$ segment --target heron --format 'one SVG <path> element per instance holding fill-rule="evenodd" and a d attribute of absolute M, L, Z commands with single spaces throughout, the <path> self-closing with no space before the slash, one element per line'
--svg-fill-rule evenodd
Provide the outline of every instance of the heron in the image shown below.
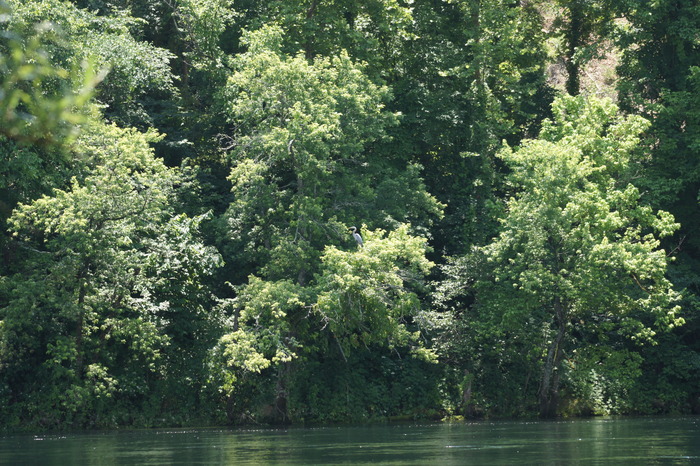
<path fill-rule="evenodd" d="M 363 246 L 363 241 L 361 235 L 357 232 L 357 228 L 354 226 L 353 226 L 348 229 L 352 232 L 353 239 L 354 238 L 355 239 L 359 246 Z"/>

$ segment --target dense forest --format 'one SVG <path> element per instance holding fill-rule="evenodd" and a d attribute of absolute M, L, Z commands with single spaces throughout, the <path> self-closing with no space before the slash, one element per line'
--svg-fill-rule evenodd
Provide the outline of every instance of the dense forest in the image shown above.
<path fill-rule="evenodd" d="M 279 423 L 357 422 L 394 419 L 700 413 L 700 3 L 690 0 L 2 0 L 0 8 L 0 424 L 4 429 L 92 428 Z"/>

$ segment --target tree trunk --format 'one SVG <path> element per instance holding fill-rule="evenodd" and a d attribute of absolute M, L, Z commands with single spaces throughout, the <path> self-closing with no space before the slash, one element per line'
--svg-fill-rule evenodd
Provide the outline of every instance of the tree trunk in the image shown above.
<path fill-rule="evenodd" d="M 582 45 L 584 21 L 584 14 L 582 6 L 576 0 L 569 3 L 569 26 L 566 33 L 567 47 L 567 55 L 565 59 L 565 63 L 567 72 L 566 90 L 570 95 L 575 96 L 580 93 L 580 67 L 574 58 L 577 49 Z"/>
<path fill-rule="evenodd" d="M 556 298 L 554 303 L 555 319 L 557 326 L 557 334 L 549 347 L 542 375 L 539 394 L 540 416 L 544 418 L 551 418 L 556 416 L 557 412 L 561 363 L 563 359 L 563 347 L 566 331 L 566 322 L 564 309 L 559 298 Z"/>
<path fill-rule="evenodd" d="M 304 48 L 305 56 L 308 60 L 312 60 L 315 56 L 314 46 L 310 37 L 307 37 L 304 44 Z M 310 6 L 306 12 L 306 20 L 309 21 L 315 16 L 316 12 L 319 2 L 319 0 L 313 0 Z"/>
<path fill-rule="evenodd" d="M 473 391 L 472 388 L 474 377 L 475 376 L 465 369 L 462 390 L 462 409 L 463 415 L 467 418 L 474 418 L 478 417 L 476 408 L 472 400 Z"/>
<path fill-rule="evenodd" d="M 75 331 L 76 357 L 75 366 L 75 372 L 78 377 L 82 379 L 83 363 L 83 349 L 84 317 L 84 309 L 85 299 L 87 292 L 87 284 L 85 283 L 88 267 L 86 262 L 77 275 L 78 287 L 79 287 L 78 300 L 78 313 Z"/>
<path fill-rule="evenodd" d="M 283 363 L 278 372 L 276 385 L 274 406 L 275 410 L 273 419 L 275 423 L 284 424 L 289 424 L 290 422 L 287 409 L 287 401 L 288 397 L 287 388 L 287 383 L 288 373 L 290 372 L 291 366 L 289 362 Z"/>

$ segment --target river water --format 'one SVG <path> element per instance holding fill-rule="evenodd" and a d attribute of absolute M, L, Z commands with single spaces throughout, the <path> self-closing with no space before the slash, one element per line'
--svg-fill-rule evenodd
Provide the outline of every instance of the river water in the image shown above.
<path fill-rule="evenodd" d="M 484 465 L 529 464 L 546 465 L 597 464 L 700 464 L 700 417 L 645 417 L 641 418 L 603 418 L 551 421 L 508 421 L 461 423 L 412 424 L 276 429 L 174 429 L 20 435 L 0 435 L 0 465 L 130 465 L 307 464 Z"/>

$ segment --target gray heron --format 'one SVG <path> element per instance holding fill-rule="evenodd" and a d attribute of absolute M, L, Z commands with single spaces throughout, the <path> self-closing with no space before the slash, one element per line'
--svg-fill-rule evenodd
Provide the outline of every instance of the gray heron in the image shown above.
<path fill-rule="evenodd" d="M 357 233 L 357 229 L 354 225 L 347 230 L 350 230 L 352 233 L 353 238 L 355 239 L 359 246 L 363 246 L 363 242 L 362 238 L 358 232 Z"/>

